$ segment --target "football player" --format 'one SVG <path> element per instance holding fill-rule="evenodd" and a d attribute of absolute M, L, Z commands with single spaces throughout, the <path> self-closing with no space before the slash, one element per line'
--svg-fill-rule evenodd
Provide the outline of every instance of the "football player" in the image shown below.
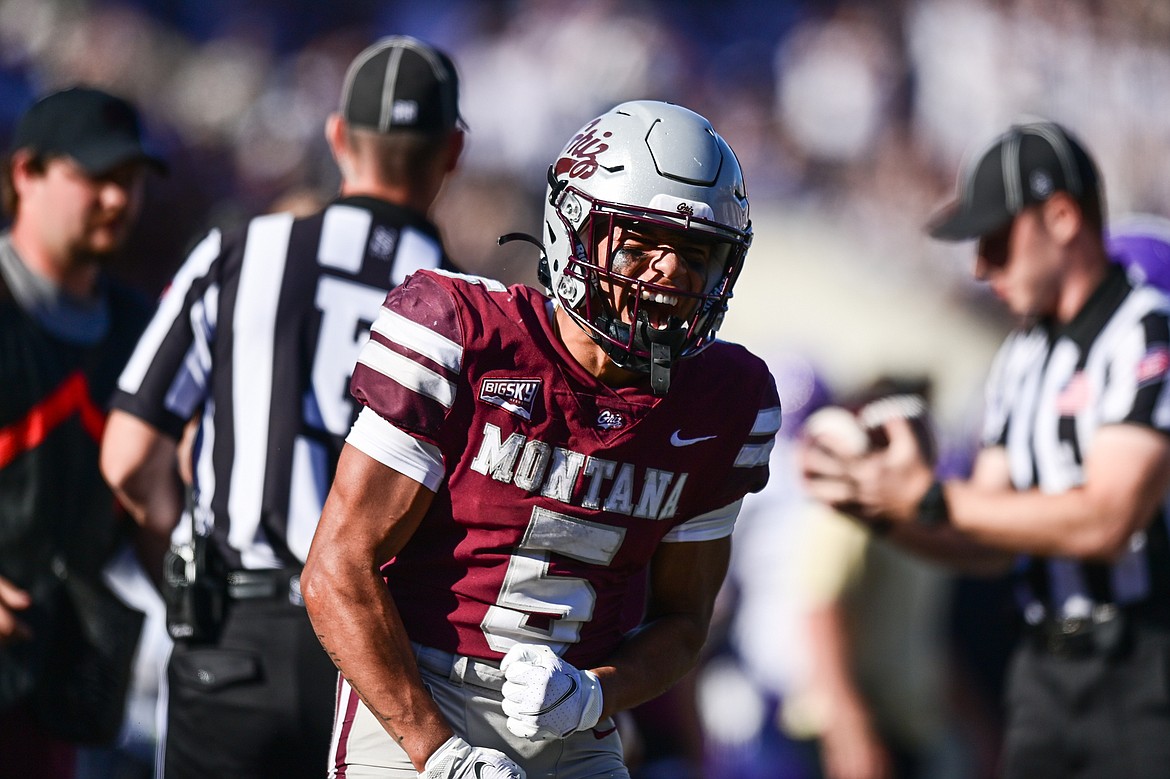
<path fill-rule="evenodd" d="M 762 360 L 716 336 L 752 237 L 741 167 L 730 147 L 699 114 L 666 102 L 626 102 L 582 127 L 550 168 L 542 241 L 541 278 L 552 296 L 480 278 L 421 271 L 388 296 L 354 373 L 351 390 L 364 407 L 351 431 L 301 579 L 306 602 L 318 634 L 341 671 L 331 770 L 334 775 L 392 777 L 627 777 L 613 715 L 661 694 L 693 667 L 706 637 L 714 600 L 727 568 L 731 532 L 743 496 L 762 488 L 781 413 L 775 385 Z"/>

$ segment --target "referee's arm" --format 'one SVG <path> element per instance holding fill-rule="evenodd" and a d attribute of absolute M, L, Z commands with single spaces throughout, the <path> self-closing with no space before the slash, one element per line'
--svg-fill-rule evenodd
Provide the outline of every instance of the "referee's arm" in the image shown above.
<path fill-rule="evenodd" d="M 806 482 L 814 496 L 871 523 L 878 519 L 892 524 L 891 537 L 900 543 L 942 561 L 965 564 L 986 557 L 976 552 L 982 548 L 1010 560 L 1010 555 L 1057 556 L 1111 562 L 1124 552 L 1131 536 L 1151 522 L 1170 488 L 1170 437 L 1154 429 L 1134 424 L 1107 424 L 1098 431 L 1083 466 L 1082 483 L 1059 493 L 1014 489 L 1009 478 L 1006 451 L 996 446 L 981 451 L 972 480 L 949 480 L 943 487 L 947 521 L 926 526 L 918 521 L 921 503 L 934 476 L 929 466 L 917 455 L 911 432 L 903 420 L 887 423 L 890 447 L 852 460 L 810 448 L 803 465 Z M 964 546 L 972 559 L 963 561 Z"/>
<path fill-rule="evenodd" d="M 1037 489 L 987 491 L 970 482 L 957 482 L 946 485 L 952 525 L 975 541 L 1006 551 L 1048 556 L 1061 556 L 1107 562 L 1115 560 L 1127 550 L 1131 535 L 1145 527 L 1156 515 L 1170 488 L 1170 437 L 1158 430 L 1135 424 L 1114 424 L 1101 427 L 1083 464 L 1083 483 L 1060 493 L 1044 493 Z"/>
<path fill-rule="evenodd" d="M 156 584 L 161 584 L 163 559 L 170 543 L 170 536 L 181 515 L 183 503 L 183 489 L 178 468 L 178 442 L 141 419 L 129 413 L 116 409 L 110 412 L 103 436 L 100 459 L 101 472 L 119 500 L 141 529 L 136 538 L 137 550 L 142 563 Z"/>

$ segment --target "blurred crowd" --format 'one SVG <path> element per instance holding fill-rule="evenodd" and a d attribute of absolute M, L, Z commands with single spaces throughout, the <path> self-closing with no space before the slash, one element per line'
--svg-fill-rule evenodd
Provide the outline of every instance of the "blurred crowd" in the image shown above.
<path fill-rule="evenodd" d="M 461 67 L 470 144 L 461 181 L 447 195 L 441 218 L 456 254 L 469 266 L 517 280 L 531 278 L 531 261 L 494 248 L 494 232 L 534 224 L 543 168 L 564 136 L 586 118 L 626 98 L 651 97 L 681 102 L 713 118 L 741 157 L 757 211 L 770 202 L 789 209 L 805 203 L 831 218 L 833 228 L 863 237 L 868 255 L 859 262 L 905 278 L 926 272 L 967 295 L 967 267 L 936 261 L 942 251 L 919 238 L 923 216 L 950 186 L 956 161 L 971 144 L 1022 113 L 1042 114 L 1077 129 L 1100 156 L 1115 211 L 1162 211 L 1170 201 L 1170 184 L 1148 160 L 1170 137 L 1170 119 L 1151 98 L 1170 82 L 1170 10 L 1158 0 L 991 0 L 975 3 L 952 0 L 741 0 L 727 1 L 436 0 L 396 3 L 356 0 L 328 4 L 307 0 L 1 0 L 0 10 L 0 123 L 5 129 L 35 94 L 81 79 L 116 91 L 140 104 L 175 173 L 158 187 L 132 252 L 134 274 L 145 286 L 158 288 L 176 265 L 187 240 L 202 229 L 282 205 L 329 196 L 337 185 L 320 129 L 323 116 L 335 107 L 344 66 L 370 39 L 391 32 L 414 34 L 449 49 Z"/>
<path fill-rule="evenodd" d="M 496 246 L 496 236 L 513 231 L 537 232 L 545 165 L 580 122 L 626 99 L 647 97 L 680 102 L 708 116 L 736 150 L 747 174 L 757 238 L 743 297 L 751 327 L 729 320 L 728 337 L 740 334 L 766 357 L 788 347 L 817 352 L 817 364 L 838 386 L 871 378 L 853 346 L 880 360 L 900 350 L 918 361 L 893 367 L 932 373 L 949 436 L 959 440 L 973 429 L 976 404 L 969 396 L 950 399 L 949 387 L 974 384 L 947 367 L 940 350 L 982 375 L 997 333 L 1005 324 L 970 277 L 970 247 L 935 244 L 922 235 L 923 222 L 954 186 L 954 169 L 971 146 L 1020 116 L 1039 115 L 1065 123 L 1094 149 L 1104 173 L 1110 214 L 1170 212 L 1170 180 L 1156 161 L 1170 142 L 1170 115 L 1156 98 L 1170 87 L 1170 5 L 1161 0 L 846 0 L 428 0 L 408 3 L 376 0 L 0 0 L 0 141 L 6 142 L 15 119 L 38 94 L 82 80 L 125 96 L 140 106 L 151 136 L 171 163 L 170 177 L 150 181 L 142 221 L 116 271 L 151 294 L 161 291 L 194 240 L 210 226 L 229 226 L 263 211 L 316 207 L 339 185 L 322 134 L 323 117 L 336 108 L 345 65 L 370 41 L 387 33 L 413 34 L 449 50 L 460 68 L 469 144 L 460 173 L 444 194 L 436 215 L 452 254 L 468 271 L 535 284 L 535 258 L 529 246 Z M 899 329 L 896 311 L 909 306 L 936 307 L 960 325 L 942 347 L 920 343 L 921 334 Z M 765 306 L 782 294 L 773 283 L 807 291 L 800 325 Z M 888 351 L 874 348 L 864 333 L 826 344 L 824 333 L 853 333 L 876 320 Z M 852 293 L 883 301 L 868 308 L 850 305 Z"/>

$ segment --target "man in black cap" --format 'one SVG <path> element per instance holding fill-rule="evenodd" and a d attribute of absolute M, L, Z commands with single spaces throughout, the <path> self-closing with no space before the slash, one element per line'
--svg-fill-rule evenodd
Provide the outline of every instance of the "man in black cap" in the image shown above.
<path fill-rule="evenodd" d="M 905 419 L 888 424 L 889 447 L 854 458 L 840 455 L 829 441 L 812 441 L 805 454 L 805 469 L 814 495 L 890 529 L 891 538 L 935 557 L 997 572 L 1014 566 L 1024 631 L 1008 679 L 1004 777 L 1163 777 L 1170 760 L 1170 686 L 1163 683 L 1170 654 L 1170 346 L 1170 300 L 1154 288 L 1131 280 L 1108 256 L 1103 241 L 1104 206 L 1099 172 L 1083 146 L 1064 128 L 1048 121 L 1014 126 L 995 141 L 960 179 L 959 198 L 933 221 L 930 234 L 944 240 L 978 239 L 976 272 L 1022 321 L 997 354 L 988 381 L 982 447 L 970 480 L 938 482 L 918 450 Z"/>
<path fill-rule="evenodd" d="M 106 276 L 102 265 L 121 247 L 138 214 L 147 169 L 164 170 L 163 162 L 144 147 L 136 110 L 124 100 L 95 89 L 76 87 L 48 95 L 29 108 L 16 127 L 3 178 L 3 204 L 12 226 L 0 236 L 0 486 L 0 764 L 7 775 L 72 776 L 74 744 L 107 742 L 117 734 L 138 622 L 131 616 L 125 642 L 98 642 L 94 648 L 119 655 L 108 675 L 90 681 L 112 683 L 87 691 L 69 672 L 81 668 L 85 626 L 117 633 L 90 604 L 78 603 L 82 589 L 119 611 L 99 577 L 119 536 L 113 498 L 98 469 L 98 448 L 106 410 L 117 378 L 150 316 L 150 301 Z"/>
<path fill-rule="evenodd" d="M 388 291 L 420 268 L 454 270 L 428 212 L 462 152 L 464 135 L 458 108 L 458 76 L 449 57 L 413 37 L 389 37 L 361 52 L 350 66 L 343 86 L 339 112 L 328 117 L 325 134 L 342 176 L 340 196 L 319 212 L 301 219 L 285 213 L 260 216 L 236 232 L 213 231 L 195 248 L 174 278 L 118 384 L 102 449 L 102 470 L 137 521 L 169 552 L 163 578 L 174 650 L 168 665 L 165 777 L 319 777 L 325 772 L 337 681 L 336 668 L 317 640 L 301 599 L 299 577 L 345 437 L 356 413 L 346 389 L 357 355 Z M 190 498 L 185 511 L 176 446 L 190 419 L 196 425 Z"/>

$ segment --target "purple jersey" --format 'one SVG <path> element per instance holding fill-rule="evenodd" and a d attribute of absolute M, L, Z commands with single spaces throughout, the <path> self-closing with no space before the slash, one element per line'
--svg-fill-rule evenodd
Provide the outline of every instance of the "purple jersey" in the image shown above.
<path fill-rule="evenodd" d="M 730 534 L 741 497 L 765 486 L 769 456 L 780 421 L 779 398 L 766 365 L 741 347 L 721 342 L 677 365 L 668 395 L 656 398 L 646 387 L 609 388 L 583 370 L 555 334 L 551 301 L 534 290 L 471 277 L 423 271 L 389 294 L 350 384 L 354 396 L 381 420 L 349 441 L 413 478 L 416 472 L 391 439 L 404 431 L 443 464 L 432 480 L 437 495 L 414 537 L 383 570 L 411 640 L 453 653 L 497 659 L 516 641 L 547 644 L 574 664 L 586 668 L 607 656 L 639 618 L 647 567 L 659 543 L 709 540 Z"/>

